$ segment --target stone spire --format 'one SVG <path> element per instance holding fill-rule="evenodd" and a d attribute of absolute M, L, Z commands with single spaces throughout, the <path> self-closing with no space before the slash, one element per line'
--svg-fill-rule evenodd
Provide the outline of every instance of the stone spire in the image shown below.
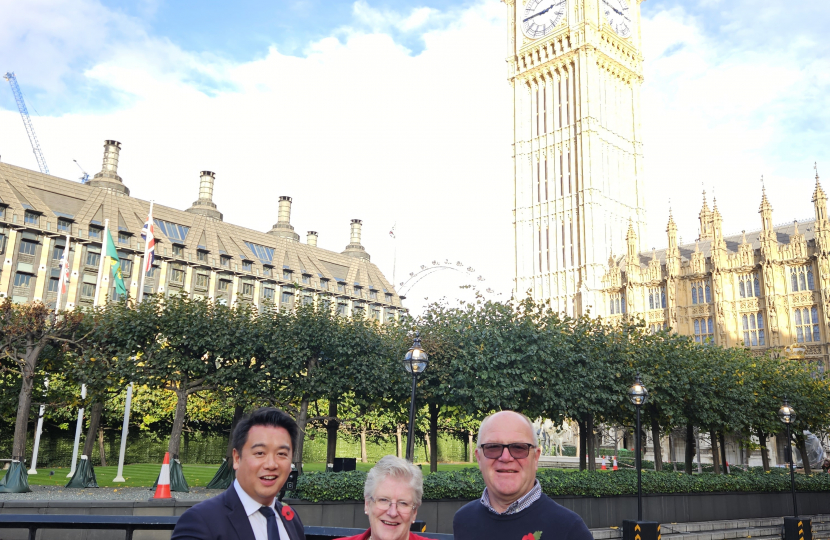
<path fill-rule="evenodd" d="M 765 187 L 762 187 L 762 201 L 759 209 L 762 219 L 762 231 L 759 236 L 761 247 L 762 256 L 766 259 L 772 259 L 777 257 L 778 253 L 778 242 L 773 228 L 772 215 L 772 207 L 766 195 Z"/>
<path fill-rule="evenodd" d="M 812 201 L 814 204 L 816 228 L 817 231 L 828 227 L 827 209 L 827 197 L 820 184 L 819 176 L 817 170 L 817 164 L 813 166 L 816 170 L 815 181 L 815 188 L 812 197 Z"/>
<path fill-rule="evenodd" d="M 668 276 L 675 276 L 679 274 L 680 270 L 680 255 L 678 243 L 677 226 L 673 218 L 671 208 L 669 214 L 669 219 L 666 231 L 668 236 L 668 247 L 666 253 L 666 264 Z"/>
<path fill-rule="evenodd" d="M 700 236 L 699 240 L 708 240 L 713 238 L 712 225 L 712 221 L 713 215 L 711 210 L 709 209 L 706 197 L 706 192 L 704 189 L 703 194 L 703 203 L 702 208 L 699 214 L 700 228 Z"/>
<path fill-rule="evenodd" d="M 370 255 L 366 253 L 365 248 L 361 245 L 362 225 L 362 220 L 356 219 L 352 219 L 351 221 L 350 242 L 342 253 L 342 254 L 353 257 L 370 260 Z"/>
<path fill-rule="evenodd" d="M 122 179 L 117 173 L 118 165 L 120 154 L 121 143 L 114 140 L 106 140 L 104 144 L 104 154 L 102 168 L 101 172 L 95 174 L 92 180 L 89 181 L 88 185 L 103 188 L 127 195 L 129 195 L 129 190 L 123 183 Z"/>
<path fill-rule="evenodd" d="M 212 200 L 214 188 L 215 177 L 215 173 L 211 171 L 200 171 L 200 181 L 199 198 L 185 211 L 209 217 L 222 221 L 223 217 L 222 213 L 217 210 L 217 206 Z"/>
<path fill-rule="evenodd" d="M 294 228 L 290 223 L 292 198 L 288 196 L 280 196 L 278 206 L 278 221 L 268 233 L 281 237 L 290 239 L 295 241 L 299 241 L 299 235 L 294 232 Z"/>

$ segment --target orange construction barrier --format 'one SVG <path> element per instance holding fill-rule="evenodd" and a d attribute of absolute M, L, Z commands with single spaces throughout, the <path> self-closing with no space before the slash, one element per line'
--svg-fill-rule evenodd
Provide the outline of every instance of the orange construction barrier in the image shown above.
<path fill-rule="evenodd" d="M 613 456 L 613 465 L 612 469 L 613 471 L 617 471 L 618 469 L 617 457 L 615 456 Z"/>
<path fill-rule="evenodd" d="M 601 470 L 607 470 L 607 465 L 606 458 L 603 454 L 601 462 Z"/>
<path fill-rule="evenodd" d="M 164 458 L 156 490 L 153 499 L 171 499 L 170 480 L 170 467 L 169 452 L 166 452 Z"/>

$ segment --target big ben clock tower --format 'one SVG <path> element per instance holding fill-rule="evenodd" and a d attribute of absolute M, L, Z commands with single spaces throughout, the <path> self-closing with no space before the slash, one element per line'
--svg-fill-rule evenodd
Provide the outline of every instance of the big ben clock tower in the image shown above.
<path fill-rule="evenodd" d="M 515 264 L 515 292 L 521 297 L 528 289 L 535 299 L 550 299 L 553 308 L 574 315 L 599 310 L 597 293 L 610 255 L 624 253 L 630 224 L 639 240 L 646 236 L 640 110 L 642 67 L 639 0 L 505 0 L 508 13 L 508 50 L 509 80 L 513 88 L 514 141 L 513 146 Z"/>

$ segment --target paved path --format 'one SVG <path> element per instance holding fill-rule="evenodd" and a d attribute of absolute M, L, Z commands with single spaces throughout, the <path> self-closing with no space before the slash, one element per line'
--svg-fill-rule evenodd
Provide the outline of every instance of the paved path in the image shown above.
<path fill-rule="evenodd" d="M 68 489 L 61 486 L 30 486 L 31 493 L 0 493 L 0 502 L 5 501 L 107 501 L 134 502 L 145 502 L 153 496 L 153 491 L 145 487 L 94 488 L 84 489 Z M 170 493 L 175 500 L 200 501 L 219 494 L 222 490 L 208 489 L 201 487 L 191 487 L 189 493 L 180 493 L 176 492 Z"/>

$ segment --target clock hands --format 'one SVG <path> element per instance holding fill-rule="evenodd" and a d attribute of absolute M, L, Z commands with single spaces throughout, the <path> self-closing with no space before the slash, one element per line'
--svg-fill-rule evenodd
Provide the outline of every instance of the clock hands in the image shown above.
<path fill-rule="evenodd" d="M 523 22 L 526 22 L 531 19 L 541 15 L 553 9 L 553 7 L 562 5 L 563 4 L 565 0 L 561 1 L 553 4 L 547 8 L 528 17 L 523 20 Z"/>
<path fill-rule="evenodd" d="M 630 18 L 625 14 L 621 11 L 613 7 L 608 1 L 609 0 L 603 0 L 603 3 L 609 8 L 615 12 L 619 15 L 623 16 L 625 19 L 630 21 Z"/>

